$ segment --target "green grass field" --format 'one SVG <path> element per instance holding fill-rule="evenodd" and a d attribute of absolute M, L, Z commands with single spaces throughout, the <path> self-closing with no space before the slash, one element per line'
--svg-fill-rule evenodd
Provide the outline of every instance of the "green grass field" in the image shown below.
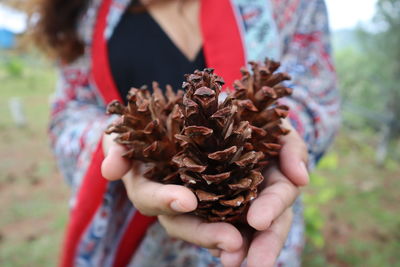
<path fill-rule="evenodd" d="M 0 228 L 0 266 L 55 266 L 59 255 L 64 226 L 68 216 L 68 190 L 58 172 L 53 158 L 50 152 L 46 135 L 49 109 L 49 97 L 53 91 L 55 80 L 55 68 L 47 63 L 30 59 L 20 61 L 22 73 L 16 74 L 0 63 Z M 353 132 L 343 129 L 339 135 L 335 144 L 312 177 L 312 184 L 305 192 L 308 243 L 304 255 L 304 267 L 344 266 L 400 266 L 400 216 L 398 210 L 400 182 L 400 163 L 389 159 L 384 168 L 377 168 L 374 164 L 374 146 L 376 139 L 372 133 Z M 20 97 L 23 102 L 29 125 L 24 128 L 14 127 L 9 111 L 8 102 L 11 97 Z"/>
<path fill-rule="evenodd" d="M 374 161 L 374 138 L 369 135 L 351 132 L 343 129 L 332 149 L 312 177 L 317 179 L 317 183 L 313 182 L 307 190 L 307 196 L 312 201 L 327 192 L 329 200 L 318 205 L 323 218 L 323 232 L 324 246 L 319 248 L 308 244 L 304 255 L 305 262 L 304 266 L 364 266 L 368 267 L 385 266 L 400 266 L 400 215 L 398 211 L 400 180 L 400 164 L 389 159 L 384 168 L 376 168 Z M 335 162 L 334 164 L 329 164 L 329 160 Z"/>
<path fill-rule="evenodd" d="M 67 207 L 68 191 L 62 179 L 58 173 L 54 160 L 50 152 L 46 135 L 49 112 L 48 100 L 53 90 L 55 81 L 55 72 L 53 67 L 43 62 L 34 61 L 29 63 L 22 61 L 22 73 L 18 74 L 12 73 L 3 64 L 0 68 L 0 194 L 0 266 L 55 266 L 66 220 L 68 211 Z M 9 98 L 18 97 L 23 103 L 28 123 L 26 127 L 20 129 L 14 125 L 9 109 Z"/>

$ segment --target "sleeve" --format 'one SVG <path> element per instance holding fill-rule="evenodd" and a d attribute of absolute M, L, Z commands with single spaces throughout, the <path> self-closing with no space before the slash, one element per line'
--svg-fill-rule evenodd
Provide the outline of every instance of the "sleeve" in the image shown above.
<path fill-rule="evenodd" d="M 70 184 L 75 190 L 79 185 L 90 162 L 92 154 L 101 139 L 103 131 L 114 118 L 105 114 L 105 106 L 94 85 L 90 79 L 87 61 L 82 57 L 75 62 L 69 65 L 60 66 L 57 88 L 52 102 L 49 132 L 52 149 L 55 155 L 60 169 L 69 186 Z"/>
<path fill-rule="evenodd" d="M 282 69 L 290 74 L 292 80 L 288 82 L 288 86 L 293 88 L 293 95 L 282 102 L 290 107 L 291 111 L 289 117 L 292 123 L 304 139 L 308 146 L 310 159 L 310 167 L 313 167 L 332 142 L 340 123 L 340 99 L 336 83 L 336 75 L 331 56 L 330 36 L 326 6 L 324 0 L 302 0 L 295 15 L 296 21 L 292 28 L 291 32 L 284 40 L 284 45 L 282 61 Z"/>

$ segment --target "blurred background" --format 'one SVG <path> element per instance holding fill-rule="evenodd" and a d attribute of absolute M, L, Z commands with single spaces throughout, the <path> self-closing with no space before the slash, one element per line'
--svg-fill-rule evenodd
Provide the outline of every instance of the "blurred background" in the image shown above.
<path fill-rule="evenodd" d="M 303 266 L 400 266 L 400 214 L 399 210 L 400 196 L 400 113 L 400 0 L 327 0 L 331 23 L 335 62 L 343 101 L 343 124 L 335 142 L 311 177 L 311 184 L 304 193 L 307 245 L 305 250 Z M 59 174 L 49 149 L 46 132 L 49 114 L 49 102 L 57 80 L 55 66 L 31 46 L 26 38 L 26 25 L 27 15 L 23 12 L 25 0 L 0 0 L 0 9 L 0 266 L 55 266 L 67 217 L 68 189 Z"/>

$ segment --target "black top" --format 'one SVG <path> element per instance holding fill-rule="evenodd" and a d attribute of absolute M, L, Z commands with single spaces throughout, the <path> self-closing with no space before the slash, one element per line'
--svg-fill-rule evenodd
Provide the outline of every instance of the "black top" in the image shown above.
<path fill-rule="evenodd" d="M 124 100 L 131 87 L 135 87 L 139 88 L 143 85 L 151 86 L 152 81 L 156 81 L 160 83 L 160 88 L 165 89 L 165 85 L 170 84 L 176 90 L 181 88 L 185 73 L 191 73 L 196 69 L 201 70 L 206 67 L 202 48 L 194 61 L 190 61 L 179 49 L 148 12 L 134 13 L 127 11 L 122 17 L 108 43 L 109 57 L 111 71 L 119 92 Z"/>

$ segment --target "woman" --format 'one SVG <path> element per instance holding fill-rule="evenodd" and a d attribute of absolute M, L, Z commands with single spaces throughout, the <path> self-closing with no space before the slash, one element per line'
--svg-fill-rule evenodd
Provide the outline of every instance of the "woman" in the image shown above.
<path fill-rule="evenodd" d="M 303 240 L 303 227 L 299 201 L 293 203 L 298 195 L 298 187 L 308 183 L 307 165 L 312 168 L 331 142 L 339 122 L 338 111 L 339 107 L 333 66 L 331 60 L 326 12 L 324 0 L 163 0 L 156 1 L 106 0 L 43 0 L 38 34 L 60 61 L 60 80 L 52 110 L 50 133 L 53 148 L 64 176 L 73 189 L 71 213 L 61 260 L 61 266 L 199 266 L 238 266 L 246 259 L 248 266 L 272 266 L 278 256 L 278 266 L 299 266 Z M 113 99 L 122 99 L 131 86 L 139 87 L 156 79 L 163 86 L 168 83 L 176 88 L 180 86 L 183 74 L 209 66 L 229 84 L 239 77 L 239 69 L 249 60 L 262 60 L 267 56 L 282 61 L 282 69 L 292 76 L 293 95 L 283 101 L 292 108 L 289 117 L 295 130 L 281 140 L 283 146 L 280 166 L 268 170 L 268 185 L 250 207 L 247 218 L 250 227 L 240 230 L 227 223 L 207 224 L 196 218 L 181 214 L 196 209 L 197 198 L 183 186 L 162 185 L 143 179 L 138 168 L 132 168 L 131 163 L 120 159 L 123 148 L 114 144 L 111 137 L 103 135 L 103 131 L 115 118 L 105 115 L 105 105 Z"/>

